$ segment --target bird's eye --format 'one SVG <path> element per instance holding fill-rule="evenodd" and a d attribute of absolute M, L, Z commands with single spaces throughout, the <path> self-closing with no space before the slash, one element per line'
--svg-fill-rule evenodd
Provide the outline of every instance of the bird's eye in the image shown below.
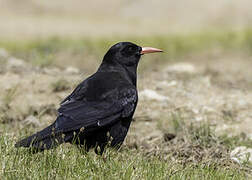
<path fill-rule="evenodd" d="M 126 46 L 122 51 L 123 56 L 127 57 L 130 56 L 134 55 L 136 51 L 136 47 L 129 45 L 131 46 Z"/>
<path fill-rule="evenodd" d="M 131 52 L 135 49 L 131 46 L 129 46 L 128 49 L 129 52 Z"/>

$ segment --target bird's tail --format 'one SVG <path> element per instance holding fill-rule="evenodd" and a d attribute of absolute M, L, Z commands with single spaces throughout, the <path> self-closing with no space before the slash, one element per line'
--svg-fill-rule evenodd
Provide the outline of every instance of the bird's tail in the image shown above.
<path fill-rule="evenodd" d="M 61 133 L 54 134 L 55 125 L 53 122 L 53 124 L 49 126 L 37 133 L 30 136 L 26 138 L 21 140 L 15 144 L 15 147 L 30 147 L 35 149 L 36 150 L 41 150 L 50 149 L 55 147 L 63 143 L 64 142 L 66 142 L 69 137 L 67 137 Z"/>

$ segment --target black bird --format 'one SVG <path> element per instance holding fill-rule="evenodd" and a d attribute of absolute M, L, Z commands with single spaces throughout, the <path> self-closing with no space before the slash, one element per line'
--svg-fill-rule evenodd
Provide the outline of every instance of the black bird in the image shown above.
<path fill-rule="evenodd" d="M 149 47 L 141 47 L 129 42 L 121 42 L 112 46 L 105 55 L 101 64 L 96 73 L 92 75 L 78 85 L 71 94 L 62 101 L 58 110 L 58 116 L 55 122 L 41 131 L 20 141 L 15 144 L 16 147 L 31 147 L 38 151 L 52 148 L 62 143 L 67 142 L 83 146 L 87 152 L 91 148 L 95 148 L 95 152 L 98 154 L 102 154 L 106 145 L 110 142 L 110 146 L 119 148 L 126 136 L 131 123 L 132 119 L 138 100 L 138 96 L 136 87 L 137 79 L 137 68 L 141 55 L 148 53 L 161 52 L 163 50 Z"/>

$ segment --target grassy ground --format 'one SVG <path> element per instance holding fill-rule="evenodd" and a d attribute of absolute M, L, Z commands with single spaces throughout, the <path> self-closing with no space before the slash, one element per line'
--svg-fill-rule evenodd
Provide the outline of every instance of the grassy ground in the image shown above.
<path fill-rule="evenodd" d="M 145 179 L 247 179 L 252 178 L 252 166 L 247 160 L 240 164 L 231 160 L 230 153 L 235 147 L 240 146 L 252 147 L 251 134 L 251 119 L 252 97 L 251 68 L 252 32 L 249 28 L 243 31 L 217 32 L 206 32 L 183 35 L 172 35 L 151 37 L 103 38 L 94 39 L 86 38 L 71 39 L 56 37 L 36 40 L 0 41 L 0 47 L 6 49 L 8 54 L 0 55 L 0 151 L 0 179 Z M 63 145 L 56 149 L 34 154 L 25 149 L 14 149 L 14 143 L 21 138 L 43 128 L 55 119 L 59 102 L 83 79 L 95 71 L 108 47 L 114 43 L 118 41 L 126 39 L 135 42 L 140 45 L 151 46 L 164 49 L 165 53 L 157 55 L 144 56 L 140 64 L 138 86 L 140 93 L 148 88 L 166 97 L 164 100 L 156 100 L 140 95 L 135 117 L 125 143 L 119 152 L 110 149 L 102 156 L 96 156 L 93 152 L 85 153 L 73 146 Z M 189 70 L 181 68 L 181 63 L 189 64 Z M 76 67 L 75 71 L 67 71 L 68 66 Z M 13 61 L 14 57 L 20 59 L 18 63 Z M 175 65 L 180 65 L 178 70 L 174 69 Z"/>
<path fill-rule="evenodd" d="M 250 170 L 246 168 L 247 164 L 245 163 L 241 166 L 230 161 L 223 151 L 217 152 L 214 153 L 213 157 L 203 158 L 205 160 L 193 160 L 193 158 L 198 158 L 195 152 L 185 149 L 174 152 L 170 152 L 165 154 L 159 153 L 152 154 L 142 151 L 123 147 L 120 152 L 109 150 L 102 156 L 98 156 L 93 153 L 84 153 L 74 147 L 62 146 L 55 150 L 51 150 L 36 154 L 29 153 L 29 151 L 22 149 L 17 150 L 13 147 L 14 143 L 13 138 L 5 135 L 1 137 L 0 141 L 1 145 L 1 151 L 0 155 L 1 159 L 1 171 L 0 175 L 1 179 L 169 179 L 167 178 L 176 179 L 246 179 Z M 189 145 L 195 150 L 206 151 L 209 149 L 201 145 L 196 142 Z M 203 139 L 204 140 L 200 143 L 209 143 Z M 175 144 L 168 144 L 171 146 L 178 146 Z M 210 138 L 208 137 L 199 137 L 202 138 Z M 219 144 L 217 148 L 221 148 Z M 202 153 L 203 156 L 207 154 Z"/>

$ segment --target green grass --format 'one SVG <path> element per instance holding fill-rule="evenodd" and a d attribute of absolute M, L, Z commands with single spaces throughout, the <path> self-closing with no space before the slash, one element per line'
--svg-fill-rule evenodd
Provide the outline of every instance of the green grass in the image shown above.
<path fill-rule="evenodd" d="M 28 149 L 21 148 L 17 149 L 14 147 L 15 139 L 11 134 L 3 133 L 0 138 L 0 179 L 221 179 L 246 179 L 252 177 L 252 166 L 247 163 L 239 165 L 229 159 L 229 153 L 235 145 L 240 145 L 246 142 L 241 136 L 236 136 L 234 141 L 233 137 L 219 137 L 215 135 L 208 124 L 197 125 L 193 124 L 187 125 L 181 123 L 181 132 L 177 129 L 177 137 L 171 141 L 161 143 L 158 149 L 152 151 L 124 146 L 118 151 L 111 149 L 106 149 L 105 153 L 101 156 L 96 155 L 93 151 L 87 153 L 73 145 L 62 145 L 55 149 L 49 150 L 35 154 L 31 153 Z M 31 132 L 28 128 L 26 133 Z M 24 135 L 24 129 L 21 133 Z"/>
<path fill-rule="evenodd" d="M 147 156 L 143 153 L 138 151 L 125 148 L 119 152 L 109 150 L 102 156 L 98 156 L 93 153 L 84 153 L 75 147 L 62 146 L 56 149 L 35 154 L 32 154 L 25 149 L 14 149 L 14 142 L 10 136 L 6 135 L 0 137 L 0 156 L 1 160 L 0 169 L 0 178 L 3 179 L 169 179 L 167 178 L 176 179 L 246 179 L 246 174 L 238 168 L 224 167 L 214 162 L 202 163 L 189 163 L 185 165 L 178 163 L 173 160 L 162 157 L 162 155 L 157 155 Z"/>
<path fill-rule="evenodd" d="M 76 61 L 78 67 L 82 67 L 85 68 L 85 62 L 92 60 L 100 62 L 104 54 L 110 46 L 120 41 L 131 41 L 142 46 L 151 46 L 163 49 L 164 53 L 155 56 L 145 58 L 155 59 L 154 62 L 168 61 L 194 53 L 205 51 L 211 52 L 211 50 L 218 50 L 231 52 L 236 51 L 244 51 L 248 53 L 252 52 L 252 29 L 245 29 L 240 31 L 208 31 L 186 34 L 183 35 L 177 34 L 158 36 L 144 37 L 114 37 L 113 39 L 109 38 L 100 38 L 94 39 L 85 37 L 76 39 L 52 37 L 51 38 L 43 39 L 11 41 L 0 41 L 0 47 L 6 48 L 11 54 L 17 57 L 22 58 L 36 65 L 46 67 L 44 66 L 55 65 L 62 66 L 62 62 L 65 65 Z"/>

